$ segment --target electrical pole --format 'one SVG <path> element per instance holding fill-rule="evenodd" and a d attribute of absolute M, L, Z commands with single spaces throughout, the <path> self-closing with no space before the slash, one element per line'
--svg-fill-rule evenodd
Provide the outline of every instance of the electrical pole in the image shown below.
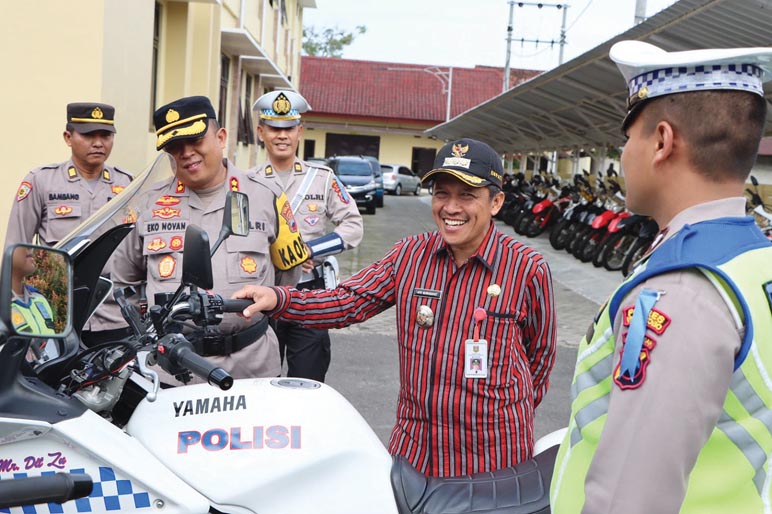
<path fill-rule="evenodd" d="M 564 49 L 566 42 L 566 25 L 567 11 L 568 5 L 563 3 L 562 10 L 562 21 L 560 35 L 559 63 L 559 65 L 563 65 Z"/>
<path fill-rule="evenodd" d="M 559 64 L 563 63 L 564 48 L 566 43 L 566 21 L 568 4 L 562 4 L 539 2 L 524 2 L 512 0 L 508 0 L 509 8 L 509 23 L 507 29 L 507 47 L 502 92 L 506 92 L 509 88 L 510 78 L 510 69 L 511 47 L 513 29 L 514 7 L 516 2 L 518 7 L 530 6 L 534 6 L 540 9 L 544 7 L 555 7 L 563 10 L 562 21 L 559 43 L 560 48 L 559 59 Z M 546 43 L 555 44 L 554 40 L 525 39 L 521 37 L 520 42 L 533 42 L 537 44 L 542 43 Z"/>
<path fill-rule="evenodd" d="M 642 22 L 646 19 L 646 0 L 636 0 L 634 25 L 636 25 Z"/>
<path fill-rule="evenodd" d="M 506 92 L 509 88 L 510 82 L 510 68 L 511 46 L 513 27 L 514 0 L 509 0 L 509 20 L 507 30 L 507 46 L 505 66 L 503 81 L 503 87 L 502 92 Z"/>

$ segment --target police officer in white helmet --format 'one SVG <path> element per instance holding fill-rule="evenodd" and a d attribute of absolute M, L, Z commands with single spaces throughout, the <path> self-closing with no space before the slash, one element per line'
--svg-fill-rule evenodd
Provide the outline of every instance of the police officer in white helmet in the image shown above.
<path fill-rule="evenodd" d="M 290 91 L 273 91 L 262 96 L 256 101 L 253 108 L 258 117 L 258 136 L 265 145 L 268 160 L 252 171 L 269 182 L 279 183 L 287 195 L 304 240 L 309 244 L 312 259 L 303 264 L 303 275 L 297 287 L 301 289 L 332 288 L 336 286 L 337 263 L 332 255 L 357 246 L 363 237 L 362 218 L 355 203 L 331 169 L 315 164 L 311 165 L 297 158 L 296 153 L 303 130 L 301 114 L 309 109 L 307 102 L 300 94 Z M 282 358 L 287 354 L 288 376 L 308 378 L 323 382 L 330 362 L 330 341 L 327 329 L 305 328 L 279 320 L 276 327 Z"/>

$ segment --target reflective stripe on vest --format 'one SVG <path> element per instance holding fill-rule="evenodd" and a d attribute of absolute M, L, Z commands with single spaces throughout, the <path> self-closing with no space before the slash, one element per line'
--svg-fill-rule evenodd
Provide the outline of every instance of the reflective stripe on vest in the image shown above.
<path fill-rule="evenodd" d="M 24 323 L 18 323 L 14 322 L 14 329 L 20 332 L 29 332 L 37 334 L 54 334 L 54 330 L 50 307 L 46 299 L 38 293 L 31 293 L 29 303 L 25 304 L 17 299 L 12 302 L 12 309 L 22 317 Z"/>

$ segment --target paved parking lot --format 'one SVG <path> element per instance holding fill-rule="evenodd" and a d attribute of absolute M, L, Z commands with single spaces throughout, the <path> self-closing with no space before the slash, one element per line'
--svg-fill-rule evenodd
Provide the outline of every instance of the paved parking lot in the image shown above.
<path fill-rule="evenodd" d="M 622 277 L 620 273 L 595 268 L 590 264 L 581 263 L 565 252 L 559 252 L 550 247 L 547 234 L 525 241 L 543 253 L 549 264 L 553 275 L 558 326 L 558 356 L 551 378 L 550 390 L 537 411 L 536 426 L 537 437 L 564 426 L 567 422 L 570 402 L 569 393 L 577 345 L 600 305 L 620 282 Z M 386 445 L 393 421 L 398 389 L 398 370 L 394 310 L 390 309 L 367 322 L 331 332 L 333 355 L 327 382 L 352 402 Z M 364 215 L 365 237 L 360 247 L 339 256 L 342 277 L 347 277 L 383 255 L 400 237 L 435 229 L 430 209 L 430 196 L 424 194 L 419 196 L 385 197 L 385 206 L 373 216 Z M 510 227 L 497 220 L 497 228 L 519 238 Z"/>

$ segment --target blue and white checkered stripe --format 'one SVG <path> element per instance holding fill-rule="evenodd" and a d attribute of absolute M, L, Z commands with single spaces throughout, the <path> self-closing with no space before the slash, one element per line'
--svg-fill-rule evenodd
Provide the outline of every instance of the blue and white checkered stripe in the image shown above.
<path fill-rule="evenodd" d="M 637 76 L 630 80 L 628 85 L 630 96 L 636 96 L 643 87 L 647 88 L 646 98 L 681 92 L 722 89 L 727 90 L 738 90 L 752 92 L 763 96 L 762 80 L 763 70 L 757 66 L 749 64 L 722 64 L 720 65 L 681 66 L 651 71 Z"/>
<path fill-rule="evenodd" d="M 92 493 L 87 497 L 74 500 L 64 504 L 52 503 L 9 509 L 0 509 L 0 513 L 47 514 L 66 514 L 145 509 L 151 507 L 149 492 L 137 490 L 129 479 L 118 479 L 112 467 L 98 467 L 98 475 L 91 470 L 87 471 L 93 478 L 93 486 Z M 87 472 L 84 468 L 67 470 L 72 474 L 83 474 Z M 15 473 L 12 478 L 24 478 L 37 475 L 29 475 L 25 473 Z M 41 472 L 42 476 L 54 475 L 56 472 Z"/>
<path fill-rule="evenodd" d="M 288 113 L 278 114 L 271 109 L 264 109 L 260 112 L 265 116 L 272 117 L 278 117 L 299 118 L 300 114 L 297 109 L 291 109 Z"/>

